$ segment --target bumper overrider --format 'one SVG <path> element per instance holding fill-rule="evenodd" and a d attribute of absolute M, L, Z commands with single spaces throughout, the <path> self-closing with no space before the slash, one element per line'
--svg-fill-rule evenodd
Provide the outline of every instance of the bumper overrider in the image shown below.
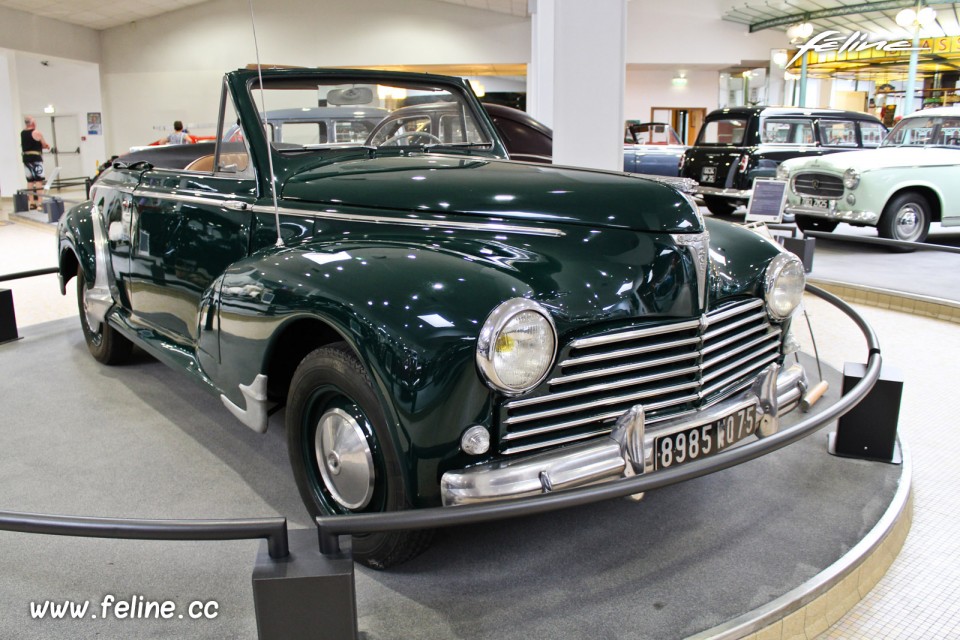
<path fill-rule="evenodd" d="M 445 473 L 440 481 L 443 506 L 452 506 L 534 496 L 556 490 L 567 489 L 655 472 L 654 443 L 656 438 L 708 424 L 732 415 L 745 408 L 754 407 L 759 418 L 755 432 L 758 437 L 766 437 L 779 431 L 779 417 L 797 406 L 807 386 L 806 373 L 799 363 L 786 368 L 771 363 L 750 387 L 699 411 L 657 424 L 655 429 L 646 431 L 643 405 L 634 405 L 619 418 L 610 434 L 587 442 L 516 460 L 501 461 Z"/>

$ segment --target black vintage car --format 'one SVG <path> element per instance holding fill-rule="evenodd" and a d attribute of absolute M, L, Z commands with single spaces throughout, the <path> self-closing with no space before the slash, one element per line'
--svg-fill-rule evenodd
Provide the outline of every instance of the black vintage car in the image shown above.
<path fill-rule="evenodd" d="M 754 179 L 758 177 L 775 177 L 777 167 L 783 161 L 791 158 L 815 156 L 847 150 L 878 147 L 887 131 L 878 118 L 864 113 L 838 110 L 756 106 L 727 108 L 713 111 L 707 116 L 694 147 L 687 150 L 681 161 L 680 175 L 697 181 L 699 185 L 695 190 L 711 212 L 717 215 L 730 215 L 738 206 L 747 204 L 751 194 Z"/>

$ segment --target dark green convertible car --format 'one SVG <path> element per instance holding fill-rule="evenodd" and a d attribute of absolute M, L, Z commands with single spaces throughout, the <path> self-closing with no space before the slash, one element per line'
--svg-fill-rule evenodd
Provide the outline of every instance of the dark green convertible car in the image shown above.
<path fill-rule="evenodd" d="M 626 174 L 511 161 L 489 118 L 464 81 L 432 75 L 364 71 L 287 69 L 230 72 L 223 79 L 218 142 L 195 146 L 196 159 L 177 169 L 129 157 L 100 176 L 88 201 L 63 215 L 58 231 L 61 290 L 74 277 L 83 333 L 93 357 L 107 365 L 122 361 L 135 344 L 207 387 L 242 424 L 263 433 L 273 410 L 283 405 L 291 465 L 304 502 L 312 514 L 341 514 L 469 504 L 529 496 L 666 469 L 717 453 L 746 438 L 776 432 L 780 415 L 796 406 L 807 382 L 802 367 L 793 362 L 789 323 L 802 295 L 804 276 L 800 260 L 753 231 L 722 222 L 705 222 L 690 197 L 665 185 Z M 415 119 L 396 127 L 386 139 L 301 145 L 266 141 L 261 110 L 332 106 L 387 110 L 439 102 L 455 106 L 436 132 L 423 130 Z M 353 555 L 370 566 L 387 567 L 423 551 L 431 534 L 417 531 L 356 536 Z M 239 121 L 244 136 L 223 137 Z"/>

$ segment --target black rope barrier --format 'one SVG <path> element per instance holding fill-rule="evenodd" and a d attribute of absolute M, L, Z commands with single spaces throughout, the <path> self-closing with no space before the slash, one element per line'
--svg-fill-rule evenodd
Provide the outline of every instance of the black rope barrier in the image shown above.
<path fill-rule="evenodd" d="M 0 275 L 0 282 L 15 280 L 25 278 L 58 273 L 59 269 L 55 267 L 47 268 L 21 272 L 4 275 Z"/>
<path fill-rule="evenodd" d="M 283 558 L 289 555 L 286 518 L 237 519 L 225 520 L 158 520 L 107 518 L 40 514 L 0 511 L 0 530 L 37 534 L 122 539 L 158 540 L 162 541 L 266 539 L 270 557 L 276 559 Z"/>
<path fill-rule="evenodd" d="M 804 231 L 805 236 L 819 239 L 858 243 L 876 246 L 922 251 L 934 251 L 948 253 L 960 253 L 960 247 L 944 245 L 902 241 L 884 238 L 859 236 L 824 232 Z"/>

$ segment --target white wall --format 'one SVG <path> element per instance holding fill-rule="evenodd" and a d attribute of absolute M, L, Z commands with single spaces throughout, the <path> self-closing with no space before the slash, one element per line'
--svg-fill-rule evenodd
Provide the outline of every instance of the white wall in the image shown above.
<path fill-rule="evenodd" d="M 19 130 L 17 123 L 21 122 L 18 100 L 18 92 L 16 78 L 15 52 L 0 49 L 0 124 L 0 196 L 9 197 L 18 189 L 26 184 L 19 151 L 20 147 Z"/>
<path fill-rule="evenodd" d="M 100 34 L 95 30 L 40 17 L 21 11 L 0 7 L 0 89 L 0 196 L 9 197 L 15 190 L 26 186 L 20 154 L 19 133 L 22 129 L 22 114 L 36 113 L 44 105 L 52 103 L 85 110 L 101 110 L 99 91 Z M 95 167 L 96 158 L 104 157 L 101 135 L 100 146 L 94 143 L 83 149 L 88 157 L 85 167 Z M 65 64 L 53 68 L 52 73 L 34 73 L 40 59 L 57 60 Z"/>
<path fill-rule="evenodd" d="M 8 49 L 93 62 L 100 62 L 100 34 L 95 30 L 33 15 L 25 12 L 0 7 L 0 46 Z"/>
<path fill-rule="evenodd" d="M 686 71 L 687 85 L 681 87 L 675 86 L 671 83 L 677 72 L 660 70 L 646 70 L 628 66 L 624 119 L 651 120 L 651 107 L 705 108 L 709 111 L 718 107 L 718 83 L 719 73 L 715 71 Z"/>
<path fill-rule="evenodd" d="M 786 47 L 788 41 L 783 31 L 767 30 L 750 34 L 747 26 L 721 20 L 725 7 L 730 4 L 728 0 L 633 0 L 628 3 L 628 32 L 627 63 L 639 64 L 666 63 L 682 68 L 687 65 L 713 65 L 716 69 L 737 64 L 744 60 L 768 60 L 771 49 Z"/>
<path fill-rule="evenodd" d="M 20 52 L 16 54 L 16 70 L 19 88 L 20 110 L 22 115 L 43 116 L 43 108 L 47 105 L 54 105 L 57 119 L 74 118 L 80 136 L 81 176 L 93 176 L 99 163 L 107 160 L 104 135 L 89 135 L 87 131 L 87 114 L 91 112 L 103 112 L 101 96 L 99 64 Z M 51 131 L 42 131 L 48 143 L 53 144 Z M 64 178 L 79 177 L 63 175 Z"/>
<path fill-rule="evenodd" d="M 331 0 L 284 0 L 268 4 L 260 0 L 254 4 L 262 63 L 315 66 L 362 66 L 408 64 L 462 64 L 526 62 L 529 58 L 529 19 L 428 0 L 354 0 L 350 3 Z M 224 72 L 256 61 L 247 0 L 213 0 L 201 4 L 102 32 L 104 101 L 111 122 L 107 128 L 107 151 L 117 153 L 160 137 L 154 126 L 169 126 L 175 118 L 197 124 L 215 122 L 219 80 Z M 194 125 L 193 133 L 203 133 Z"/>

